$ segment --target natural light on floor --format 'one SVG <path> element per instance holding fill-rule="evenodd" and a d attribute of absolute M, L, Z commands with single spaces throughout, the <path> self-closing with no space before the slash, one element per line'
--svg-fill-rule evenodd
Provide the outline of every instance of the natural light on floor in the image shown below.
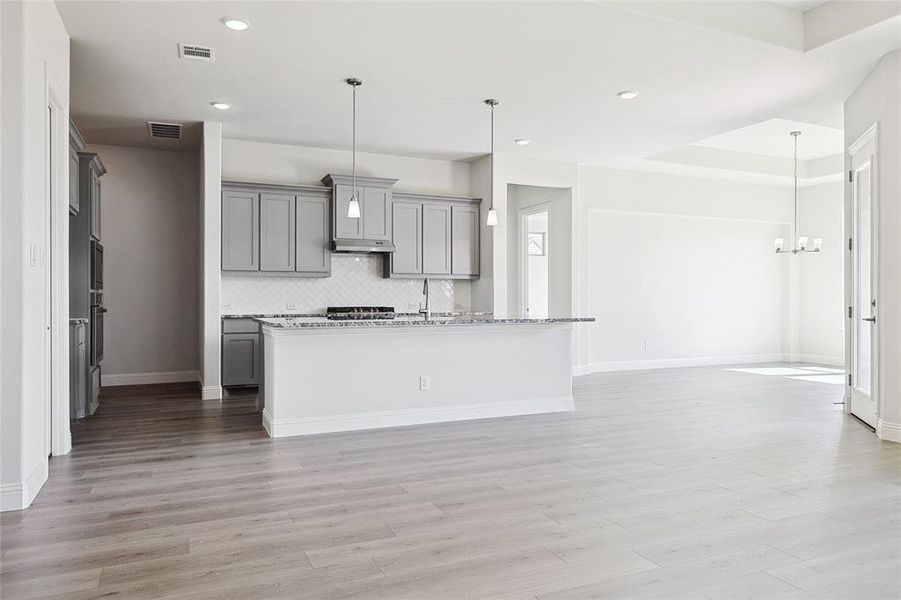
<path fill-rule="evenodd" d="M 760 368 L 736 368 L 727 370 L 761 375 L 774 376 L 780 376 L 792 379 L 816 382 L 835 385 L 844 385 L 844 369 L 824 367 L 762 367 Z"/>

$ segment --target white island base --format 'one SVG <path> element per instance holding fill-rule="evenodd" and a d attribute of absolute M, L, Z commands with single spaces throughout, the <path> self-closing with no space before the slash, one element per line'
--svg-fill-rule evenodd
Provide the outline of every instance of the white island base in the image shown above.
<path fill-rule="evenodd" d="M 263 322 L 264 352 L 263 425 L 271 437 L 279 437 L 543 413 L 573 411 L 571 367 L 571 323 L 475 324 L 429 326 L 366 326 L 299 328 L 271 326 Z"/>

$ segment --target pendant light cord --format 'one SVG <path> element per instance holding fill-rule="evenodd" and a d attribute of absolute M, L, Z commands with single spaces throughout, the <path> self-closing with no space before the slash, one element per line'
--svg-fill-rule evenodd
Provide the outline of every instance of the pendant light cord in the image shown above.
<path fill-rule="evenodd" d="M 798 138 L 799 132 L 793 132 L 792 134 L 794 138 L 794 220 L 793 243 L 796 248 L 799 248 L 798 227 L 798 160 L 797 156 L 798 148 Z"/>
<path fill-rule="evenodd" d="M 495 103 L 490 105 L 491 113 L 491 127 L 490 146 L 491 152 L 490 169 L 491 203 L 490 208 L 493 209 L 494 185 L 494 135 L 495 131 L 494 120 Z"/>
<path fill-rule="evenodd" d="M 352 85 L 352 167 L 353 189 L 352 198 L 357 197 L 357 191 L 355 170 L 356 134 L 356 91 L 357 85 Z"/>

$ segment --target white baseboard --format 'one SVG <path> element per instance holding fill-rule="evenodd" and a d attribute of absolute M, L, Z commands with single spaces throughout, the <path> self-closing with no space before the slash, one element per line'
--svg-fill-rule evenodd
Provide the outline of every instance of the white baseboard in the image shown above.
<path fill-rule="evenodd" d="M 780 353 L 769 354 L 693 357 L 624 361 L 615 361 L 591 363 L 574 367 L 573 375 L 582 375 L 590 373 L 671 368 L 724 365 L 736 364 L 773 362 L 782 362 L 784 356 Z"/>
<path fill-rule="evenodd" d="M 573 412 L 574 404 L 572 396 L 556 397 L 517 401 L 385 411 L 295 419 L 285 419 L 273 420 L 268 410 L 263 409 L 263 426 L 271 437 L 280 437 L 328 433 L 445 422 L 560 412 Z"/>
<path fill-rule="evenodd" d="M 0 511 L 6 511 L 23 510 L 29 507 L 48 478 L 48 462 L 45 458 L 29 475 L 24 481 L 5 484 L 0 484 Z"/>
<path fill-rule="evenodd" d="M 901 443 L 901 424 L 887 422 L 881 419 L 877 419 L 876 433 L 878 438 L 883 440 L 897 443 Z"/>
<path fill-rule="evenodd" d="M 130 385 L 140 385 L 169 383 L 190 382 L 199 381 L 200 375 L 198 370 L 187 371 L 154 372 L 144 373 L 118 374 L 102 373 L 102 387 L 108 387 Z"/>
<path fill-rule="evenodd" d="M 845 364 L 845 360 L 844 356 L 834 356 L 811 354 L 806 354 L 802 353 L 799 358 L 801 363 L 808 363 L 819 364 L 838 367 L 843 367 Z"/>
<path fill-rule="evenodd" d="M 201 397 L 203 400 L 222 399 L 223 395 L 222 388 L 220 385 L 210 385 L 208 386 L 202 386 L 201 391 Z"/>

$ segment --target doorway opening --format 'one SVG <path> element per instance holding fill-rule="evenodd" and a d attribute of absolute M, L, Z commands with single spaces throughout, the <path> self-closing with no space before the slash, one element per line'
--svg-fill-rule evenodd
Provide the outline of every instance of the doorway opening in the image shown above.
<path fill-rule="evenodd" d="M 525 209 L 520 210 L 521 232 L 520 248 L 522 249 L 520 276 L 521 280 L 520 288 L 523 296 L 521 300 L 524 316 L 532 318 L 548 318 L 549 290 L 549 209 L 546 205 Z"/>
<path fill-rule="evenodd" d="M 69 370 L 68 365 L 68 179 L 68 98 L 58 80 L 46 66 L 45 75 L 46 89 L 45 176 L 45 195 L 43 221 L 43 239 L 29 248 L 31 265 L 41 269 L 43 280 L 42 317 L 43 324 L 42 347 L 43 365 L 42 370 L 43 456 L 67 454 L 72 449 L 69 422 L 68 387 Z"/>

